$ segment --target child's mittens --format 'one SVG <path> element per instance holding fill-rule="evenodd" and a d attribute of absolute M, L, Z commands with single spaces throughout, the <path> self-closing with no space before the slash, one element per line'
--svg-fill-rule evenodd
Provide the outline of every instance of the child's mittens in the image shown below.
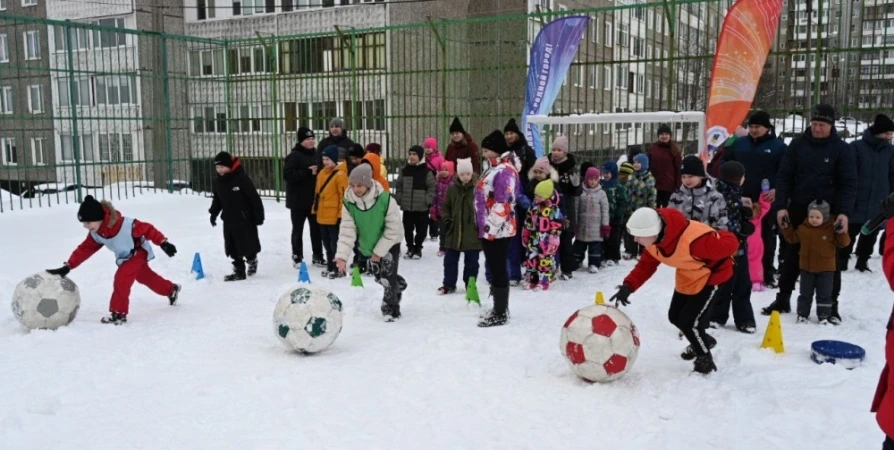
<path fill-rule="evenodd" d="M 50 269 L 46 270 L 46 272 L 52 275 L 56 275 L 61 277 L 64 278 L 68 275 L 71 270 L 69 266 L 67 265 L 63 265 L 62 267 L 55 269 Z"/>
<path fill-rule="evenodd" d="M 609 225 L 605 225 L 601 226 L 601 236 L 604 237 L 608 237 L 611 233 L 611 226 Z"/>
<path fill-rule="evenodd" d="M 164 252 L 167 256 L 172 257 L 176 255 L 177 251 L 176 247 L 168 241 L 164 241 L 160 246 L 160 247 Z"/>

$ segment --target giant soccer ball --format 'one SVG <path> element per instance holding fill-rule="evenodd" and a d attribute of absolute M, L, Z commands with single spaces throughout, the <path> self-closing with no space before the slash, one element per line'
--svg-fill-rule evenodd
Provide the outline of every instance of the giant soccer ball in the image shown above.
<path fill-rule="evenodd" d="M 625 314 L 615 307 L 596 304 L 578 310 L 568 318 L 561 331 L 560 348 L 574 373 L 585 380 L 592 382 L 608 382 L 621 377 L 631 368 L 637 357 L 640 345 L 640 340 L 635 326 Z"/>
<path fill-rule="evenodd" d="M 288 348 L 303 354 L 309 354 L 321 352 L 330 346 L 337 338 L 342 328 L 343 314 L 341 301 L 332 293 L 317 286 L 299 286 L 291 289 L 281 296 L 274 310 L 273 321 L 274 330 L 280 341 Z"/>
<path fill-rule="evenodd" d="M 30 276 L 19 283 L 14 290 L 11 306 L 15 318 L 24 326 L 29 329 L 49 329 L 53 330 L 69 324 L 75 319 L 80 305 L 80 298 L 78 286 L 70 279 L 52 275 L 46 272 L 42 272 Z"/>

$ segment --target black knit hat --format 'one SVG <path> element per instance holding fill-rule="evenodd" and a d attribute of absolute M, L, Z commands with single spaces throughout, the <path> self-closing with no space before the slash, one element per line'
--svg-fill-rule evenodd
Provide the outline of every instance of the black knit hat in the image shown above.
<path fill-rule="evenodd" d="M 875 135 L 894 131 L 894 122 L 887 115 L 883 114 L 879 114 L 874 118 L 873 125 L 869 128 L 871 128 L 871 133 Z"/>
<path fill-rule="evenodd" d="M 449 132 L 452 134 L 457 132 L 462 133 L 466 133 L 458 117 L 455 117 L 449 128 Z"/>
<path fill-rule="evenodd" d="M 77 214 L 79 222 L 95 222 L 104 220 L 105 216 L 105 212 L 101 203 L 96 200 L 93 196 L 87 195 L 80 206 Z"/>
<path fill-rule="evenodd" d="M 408 151 L 408 153 L 413 153 L 417 154 L 417 157 L 421 160 L 424 158 L 425 152 L 423 147 L 418 145 L 413 145 Z"/>
<path fill-rule="evenodd" d="M 668 134 L 672 134 L 671 128 L 666 124 L 661 124 L 658 129 L 657 131 L 657 135 Z"/>
<path fill-rule="evenodd" d="M 768 113 L 764 111 L 758 111 L 753 113 L 750 117 L 748 121 L 748 125 L 759 125 L 768 128 L 773 128 L 773 127 L 770 121 L 770 117 Z"/>
<path fill-rule="evenodd" d="M 312 130 L 306 127 L 300 127 L 297 134 L 298 138 L 298 143 L 300 143 L 309 138 L 314 138 L 315 136 Z"/>
<path fill-rule="evenodd" d="M 349 146 L 348 151 L 349 149 L 348 156 L 362 159 L 366 153 L 362 145 L 354 143 Z"/>
<path fill-rule="evenodd" d="M 811 121 L 819 121 L 827 123 L 834 126 L 835 118 L 835 111 L 833 106 L 823 103 L 815 105 L 811 112 Z"/>
<path fill-rule="evenodd" d="M 698 157 L 694 155 L 690 155 L 685 157 L 682 161 L 681 174 L 684 175 L 690 175 L 697 176 L 705 178 L 707 176 L 705 170 L 704 162 Z"/>
<path fill-rule="evenodd" d="M 507 151 L 508 146 L 505 140 L 504 134 L 498 130 L 495 130 L 492 132 L 482 140 L 481 146 L 482 150 L 486 149 L 497 153 L 502 154 Z"/>
<path fill-rule="evenodd" d="M 233 167 L 233 158 L 229 153 L 225 152 L 221 152 L 216 155 L 215 160 L 215 166 L 219 165 L 231 168 Z"/>
<path fill-rule="evenodd" d="M 514 118 L 513 118 L 509 120 L 509 121 L 505 126 L 503 132 L 504 130 L 504 133 L 508 132 L 512 132 L 518 135 L 522 134 Z"/>
<path fill-rule="evenodd" d="M 737 161 L 729 161 L 723 164 L 722 164 L 719 170 L 719 178 L 728 183 L 734 186 L 739 186 L 745 175 L 746 170 L 743 164 Z"/>

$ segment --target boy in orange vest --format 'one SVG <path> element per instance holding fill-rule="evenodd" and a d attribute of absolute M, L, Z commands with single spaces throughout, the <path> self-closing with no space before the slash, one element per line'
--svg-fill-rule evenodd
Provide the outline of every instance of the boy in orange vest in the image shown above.
<path fill-rule="evenodd" d="M 637 243 L 645 248 L 640 260 L 611 299 L 618 305 L 629 305 L 629 295 L 638 289 L 654 274 L 662 262 L 676 269 L 676 282 L 668 315 L 670 322 L 682 332 L 690 344 L 681 356 L 685 360 L 694 360 L 694 371 L 704 374 L 717 370 L 710 351 L 716 344 L 716 340 L 707 334 L 699 324 L 709 305 L 715 287 L 729 280 L 733 274 L 733 262 L 732 257 L 738 248 L 738 239 L 734 234 L 726 231 L 717 231 L 706 225 L 696 221 L 688 220 L 677 210 L 670 208 L 655 209 L 644 207 L 636 210 L 627 222 L 627 229 Z"/>

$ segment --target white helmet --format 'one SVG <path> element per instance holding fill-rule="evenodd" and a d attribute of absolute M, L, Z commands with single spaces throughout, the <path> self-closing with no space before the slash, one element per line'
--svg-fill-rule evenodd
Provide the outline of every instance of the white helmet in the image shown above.
<path fill-rule="evenodd" d="M 662 229 L 662 222 L 660 217 L 656 210 L 648 207 L 641 207 L 632 214 L 627 223 L 627 229 L 629 234 L 635 237 L 649 237 L 658 236 Z"/>

